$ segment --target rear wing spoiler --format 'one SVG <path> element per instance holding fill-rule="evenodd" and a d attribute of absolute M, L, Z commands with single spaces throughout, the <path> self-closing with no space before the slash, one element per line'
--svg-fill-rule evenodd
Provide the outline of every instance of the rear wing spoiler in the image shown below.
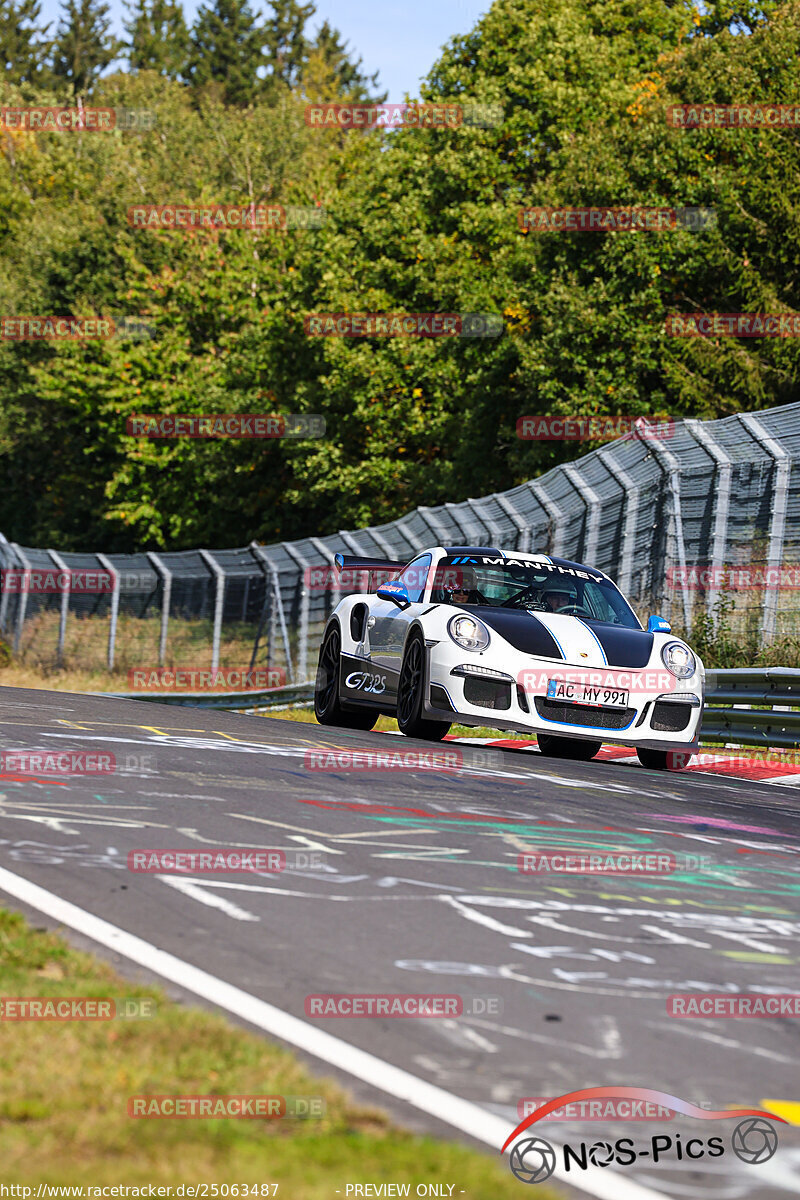
<path fill-rule="evenodd" d="M 336 553 L 333 559 L 339 572 L 346 570 L 366 570 L 370 571 L 379 570 L 398 571 L 405 567 L 407 563 L 388 559 L 353 556 Z"/>

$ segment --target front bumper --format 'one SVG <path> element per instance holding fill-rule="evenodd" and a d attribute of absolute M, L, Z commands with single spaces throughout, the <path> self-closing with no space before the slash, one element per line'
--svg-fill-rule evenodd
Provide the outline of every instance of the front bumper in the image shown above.
<path fill-rule="evenodd" d="M 429 718 L 475 726 L 488 726 L 536 736 L 540 733 L 625 746 L 697 752 L 703 708 L 702 672 L 686 682 L 670 677 L 667 687 L 662 663 L 637 669 L 590 667 L 536 658 L 511 649 L 499 655 L 490 647 L 484 653 L 471 653 L 443 641 L 428 644 L 428 666 L 424 713 Z M 616 678 L 630 677 L 628 708 L 558 702 L 547 698 L 546 678 L 550 675 L 557 677 L 569 672 L 613 672 Z M 458 668 L 482 668 L 485 674 L 462 673 Z M 533 678 L 539 682 L 530 688 L 519 684 Z M 647 687 L 651 675 L 656 686 Z"/>

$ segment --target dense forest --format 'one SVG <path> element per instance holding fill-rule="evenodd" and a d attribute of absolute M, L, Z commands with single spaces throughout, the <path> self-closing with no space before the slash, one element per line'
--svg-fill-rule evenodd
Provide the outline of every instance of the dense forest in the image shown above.
<path fill-rule="evenodd" d="M 42 27 L 38 0 L 5 0 L 0 15 L 1 108 L 68 105 L 139 112 L 106 131 L 41 132 L 19 127 L 4 111 L 0 134 L 0 315 L 112 316 L 124 332 L 102 339 L 0 341 L 0 531 L 24 544 L 117 551 L 272 541 L 389 520 L 412 508 L 505 489 L 592 447 L 592 442 L 520 441 L 516 421 L 527 414 L 715 416 L 795 401 L 800 361 L 795 337 L 669 337 L 665 319 L 675 313 L 793 313 L 800 304 L 800 164 L 798 127 L 682 128 L 667 123 L 668 107 L 685 104 L 793 103 L 800 94 L 800 4 L 663 0 L 497 0 L 470 33 L 445 46 L 422 87 L 422 101 L 493 105 L 500 121 L 418 128 L 314 127 L 307 120 L 308 105 L 385 100 L 377 80 L 326 22 L 313 32 L 314 5 L 276 0 L 259 13 L 244 0 L 210 0 L 188 29 L 179 2 L 131 0 L 123 40 L 113 37 L 104 0 L 67 0 L 56 29 Z M 260 440 L 148 440 L 127 434 L 127 420 L 141 413 L 311 413 L 325 417 L 325 437 Z M 309 337 L 308 314 L 349 311 L 391 313 L 495 313 L 503 331 L 494 337 Z M 715 218 L 703 227 L 543 233 L 517 219 L 525 206 L 660 206 L 707 208 Z M 319 219 L 244 229 L 135 227 L 127 217 L 132 205 L 270 205 L 319 214 Z"/>

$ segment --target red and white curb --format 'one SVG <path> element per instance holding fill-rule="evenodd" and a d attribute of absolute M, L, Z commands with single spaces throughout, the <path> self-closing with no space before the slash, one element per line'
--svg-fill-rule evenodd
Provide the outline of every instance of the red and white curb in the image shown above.
<path fill-rule="evenodd" d="M 694 755 L 683 771 L 706 773 L 761 782 L 800 786 L 800 762 L 780 762 L 780 750 L 766 751 L 775 756 L 773 762 L 738 754 L 709 751 Z M 499 749 L 524 749 L 538 753 L 538 747 L 535 739 L 508 738 L 504 739 L 475 738 L 448 736 L 443 740 L 466 745 L 477 745 L 493 747 Z M 593 761 L 612 761 L 619 764 L 640 766 L 637 756 L 627 748 L 613 745 L 603 745 Z"/>

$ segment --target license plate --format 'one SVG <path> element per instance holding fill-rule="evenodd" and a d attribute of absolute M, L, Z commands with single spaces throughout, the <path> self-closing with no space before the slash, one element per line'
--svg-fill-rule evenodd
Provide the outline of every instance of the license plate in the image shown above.
<path fill-rule="evenodd" d="M 618 689 L 603 687 L 595 687 L 587 684 L 553 679 L 548 681 L 547 698 L 556 700 L 596 706 L 625 708 L 629 707 L 629 691 L 625 689 Z"/>

